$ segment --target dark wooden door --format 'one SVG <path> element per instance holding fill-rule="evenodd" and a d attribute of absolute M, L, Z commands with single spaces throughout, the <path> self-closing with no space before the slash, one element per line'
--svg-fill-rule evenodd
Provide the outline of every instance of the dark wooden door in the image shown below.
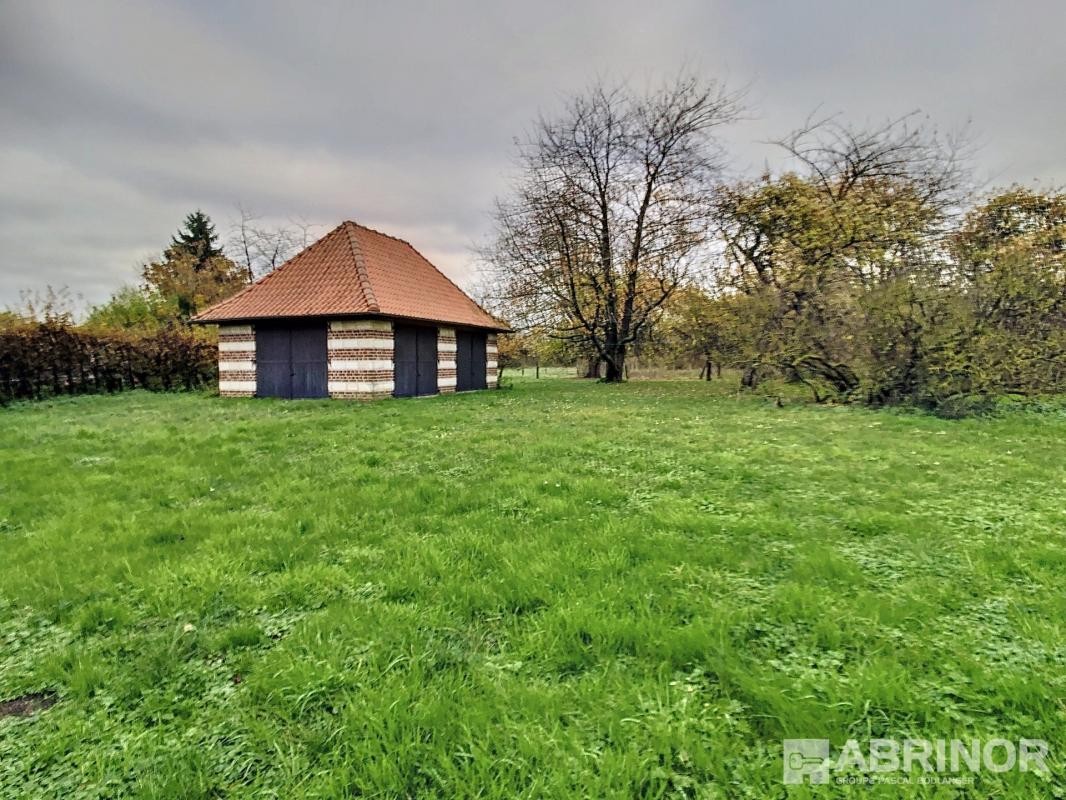
<path fill-rule="evenodd" d="M 328 363 L 326 326 L 324 322 L 294 322 L 273 324 L 257 324 L 256 332 L 257 395 L 261 397 L 304 398 L 328 397 Z"/>
<path fill-rule="evenodd" d="M 417 359 L 418 363 L 416 391 L 417 395 L 429 395 L 438 393 L 437 375 L 438 371 L 437 342 L 437 328 L 419 327 L 417 331 Z"/>
<path fill-rule="evenodd" d="M 417 329 L 411 326 L 394 325 L 394 396 L 401 397 L 414 396 L 417 392 Z"/>
<path fill-rule="evenodd" d="M 261 397 L 274 397 L 289 398 L 292 394 L 291 338 L 288 328 L 258 324 L 255 329 L 256 351 L 256 382 L 257 395 Z"/>
<path fill-rule="evenodd" d="M 482 332 L 472 334 L 471 357 L 472 389 L 487 389 L 487 335 Z"/>
<path fill-rule="evenodd" d="M 321 398 L 328 397 L 328 360 L 327 331 L 325 323 L 314 323 L 291 327 L 292 377 L 292 398 Z"/>
<path fill-rule="evenodd" d="M 401 397 L 434 394 L 438 392 L 437 379 L 437 329 L 430 327 L 403 325 L 394 325 L 394 396 Z"/>
<path fill-rule="evenodd" d="M 470 331 L 457 331 L 456 336 L 457 351 L 456 356 L 457 380 L 457 391 L 463 391 L 487 388 L 486 375 L 486 348 L 487 338 L 485 333 Z"/>

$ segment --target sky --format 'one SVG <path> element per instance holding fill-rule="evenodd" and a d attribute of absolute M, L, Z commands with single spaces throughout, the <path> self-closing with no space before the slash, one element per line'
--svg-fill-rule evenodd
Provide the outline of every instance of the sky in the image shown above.
<path fill-rule="evenodd" d="M 978 147 L 973 164 L 980 185 L 1066 185 L 1066 1 L 896 0 L 747 0 L 468 2 L 336 2 L 209 2 L 0 0 L 0 307 L 19 305 L 21 292 L 67 287 L 83 306 L 104 301 L 119 286 L 136 282 L 140 263 L 160 253 L 187 213 L 200 207 L 226 236 L 243 206 L 271 225 L 298 219 L 322 232 L 349 218 L 408 240 L 451 277 L 469 289 L 476 280 L 475 246 L 490 234 L 493 199 L 506 194 L 518 138 L 541 116 L 599 79 L 652 87 L 684 69 L 747 91 L 747 118 L 724 133 L 731 172 L 741 175 L 781 166 L 780 154 L 768 141 L 797 127 L 814 111 L 863 126 L 919 110 L 944 131 L 968 127 Z"/>

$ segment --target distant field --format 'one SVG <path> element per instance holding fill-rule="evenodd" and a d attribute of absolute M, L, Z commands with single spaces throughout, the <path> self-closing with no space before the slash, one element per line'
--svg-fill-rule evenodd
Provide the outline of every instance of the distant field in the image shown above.
<path fill-rule="evenodd" d="M 621 386 L 518 376 L 511 390 L 374 404 L 223 400 L 199 394 L 92 397 L 0 410 L 0 702 L 36 692 L 56 705 L 33 716 L 0 716 L 0 797 L 157 797 L 781 797 L 782 738 L 1044 738 L 1051 744 L 1053 776 L 983 772 L 965 797 L 1063 797 L 1066 717 L 1066 414 L 1026 413 L 952 423 L 926 415 L 785 404 L 736 395 L 735 384 L 643 381 Z M 788 787 L 789 797 L 870 796 L 864 787 Z M 953 788 L 881 787 L 884 796 L 960 797 Z"/>

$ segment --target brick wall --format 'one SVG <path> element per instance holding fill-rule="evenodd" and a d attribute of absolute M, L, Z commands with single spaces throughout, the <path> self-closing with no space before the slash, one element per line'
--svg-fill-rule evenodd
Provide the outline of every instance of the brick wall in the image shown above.
<path fill-rule="evenodd" d="M 498 382 L 498 357 L 497 334 L 493 333 L 487 334 L 486 357 L 486 377 L 487 387 L 491 389 L 496 387 Z"/>
<path fill-rule="evenodd" d="M 219 394 L 224 397 L 252 397 L 256 394 L 255 338 L 253 325 L 220 325 L 218 338 L 219 360 Z"/>
<path fill-rule="evenodd" d="M 437 345 L 438 357 L 438 388 L 440 393 L 452 393 L 456 391 L 457 377 L 456 350 L 456 333 L 454 328 L 440 327 L 438 331 Z"/>
<path fill-rule="evenodd" d="M 328 388 L 330 397 L 337 399 L 372 399 L 391 395 L 394 387 L 393 360 L 393 335 L 391 322 L 379 320 L 351 320 L 347 321 L 330 321 L 328 327 Z"/>
<path fill-rule="evenodd" d="M 328 322 L 328 389 L 331 399 L 370 399 L 391 396 L 394 388 L 393 341 L 392 322 L 379 320 L 342 320 Z M 219 325 L 219 394 L 224 397 L 254 397 L 256 393 L 256 349 L 254 325 Z M 441 327 L 437 329 L 438 369 L 438 388 L 441 393 L 450 393 L 456 390 L 456 333 L 454 328 Z M 488 388 L 496 387 L 498 378 L 497 335 L 489 333 L 487 337 L 486 379 Z"/>

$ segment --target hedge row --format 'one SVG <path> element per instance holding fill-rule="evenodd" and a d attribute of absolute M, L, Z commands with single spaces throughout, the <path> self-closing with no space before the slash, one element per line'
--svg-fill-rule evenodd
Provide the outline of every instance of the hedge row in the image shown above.
<path fill-rule="evenodd" d="M 193 389 L 214 382 L 217 374 L 217 351 L 214 343 L 183 328 L 168 328 L 157 332 L 138 334 L 123 332 L 92 333 L 62 322 L 51 321 L 0 329 L 0 403 L 17 399 L 37 399 L 55 395 L 112 392 L 135 388 L 154 390 Z"/>

